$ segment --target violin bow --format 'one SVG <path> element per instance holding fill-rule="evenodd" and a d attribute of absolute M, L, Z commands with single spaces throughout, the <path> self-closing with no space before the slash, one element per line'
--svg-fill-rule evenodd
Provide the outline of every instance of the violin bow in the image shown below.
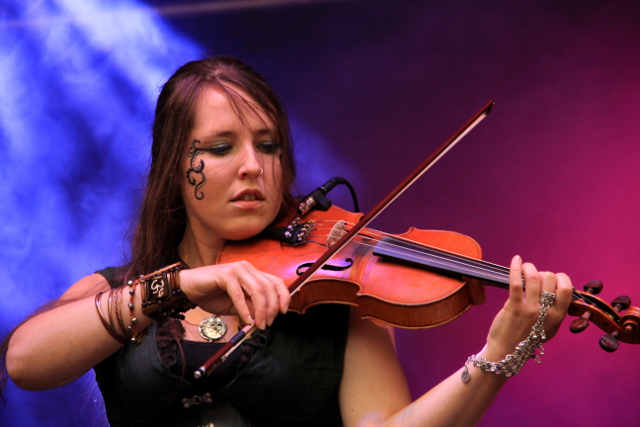
<path fill-rule="evenodd" d="M 420 165 L 370 211 L 366 214 L 347 232 L 301 275 L 292 283 L 288 287 L 290 294 L 294 295 L 312 276 L 316 271 L 320 269 L 336 254 L 358 234 L 360 230 L 366 226 L 440 159 L 491 112 L 495 102 L 491 100 L 446 141 L 438 148 Z M 210 373 L 219 365 L 246 339 L 254 332 L 257 327 L 255 321 L 244 327 L 237 333 L 200 367 L 194 372 L 194 376 L 197 380 Z"/>

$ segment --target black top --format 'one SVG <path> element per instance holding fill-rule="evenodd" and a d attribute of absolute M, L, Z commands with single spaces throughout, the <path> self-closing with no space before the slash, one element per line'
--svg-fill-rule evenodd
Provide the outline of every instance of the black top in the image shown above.
<path fill-rule="evenodd" d="M 202 382 L 192 378 L 192 366 L 199 366 L 216 350 L 219 344 L 187 342 L 166 336 L 166 326 L 152 324 L 139 346 L 127 344 L 95 367 L 96 378 L 105 401 L 107 416 L 112 427 L 130 426 L 195 427 L 214 423 L 216 427 L 237 426 L 293 427 L 304 426 L 342 426 L 338 400 L 338 392 L 342 374 L 347 336 L 348 307 L 339 305 L 322 305 L 310 309 L 303 315 L 292 313 L 278 316 L 270 328 L 251 343 L 242 346 L 258 346 L 250 360 L 240 363 L 237 356 L 231 357 Z M 181 400 L 208 393 L 212 396 L 212 403 L 206 403 L 199 397 L 194 400 L 202 402 L 185 409 Z M 117 269 L 107 269 L 97 272 L 109 280 L 112 289 L 120 284 L 113 282 Z M 185 360 L 181 360 L 180 346 L 184 350 Z"/>

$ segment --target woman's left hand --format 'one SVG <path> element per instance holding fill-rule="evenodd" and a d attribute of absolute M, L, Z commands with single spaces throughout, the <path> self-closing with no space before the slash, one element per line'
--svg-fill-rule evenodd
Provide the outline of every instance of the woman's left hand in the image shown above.
<path fill-rule="evenodd" d="M 557 332 L 561 323 L 565 316 L 572 298 L 573 287 L 568 276 L 563 273 L 538 272 L 534 265 L 529 263 L 523 263 L 519 256 L 515 256 L 512 260 L 510 268 L 510 290 L 509 297 L 503 308 L 495 318 L 490 330 L 487 342 L 487 346 L 483 352 L 483 357 L 490 361 L 496 362 L 503 359 L 509 354 L 513 353 L 517 345 L 527 338 L 540 313 L 540 296 L 542 291 L 556 294 L 555 304 L 549 308 L 544 324 L 546 340 L 551 339 Z M 524 291 L 522 280 L 523 276 L 525 284 Z"/>
<path fill-rule="evenodd" d="M 345 364 L 340 391 L 340 404 L 345 426 L 387 425 L 430 425 L 471 426 L 476 425 L 502 386 L 507 380 L 506 376 L 483 374 L 475 366 L 468 367 L 473 371 L 466 382 L 460 380 L 467 367 L 463 367 L 411 404 L 411 397 L 391 340 L 387 332 L 370 321 L 361 319 L 352 309 L 345 358 Z M 540 314 L 540 295 L 543 290 L 557 295 L 554 305 L 548 309 L 544 324 L 547 339 L 551 338 L 557 331 L 568 309 L 572 296 L 573 288 L 568 277 L 561 273 L 538 272 L 532 264 L 523 264 L 521 258 L 517 256 L 512 260 L 510 272 L 510 295 L 502 310 L 497 315 L 490 330 L 487 345 L 477 356 L 492 362 L 499 362 L 514 352 L 519 343 L 526 340 Z M 380 420 L 373 417 L 376 413 L 381 415 Z M 527 289 L 523 291 L 523 277 Z"/>

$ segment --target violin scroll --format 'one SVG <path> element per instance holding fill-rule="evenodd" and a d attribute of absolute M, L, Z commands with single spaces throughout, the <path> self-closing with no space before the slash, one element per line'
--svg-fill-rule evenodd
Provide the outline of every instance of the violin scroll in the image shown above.
<path fill-rule="evenodd" d="M 601 348 L 608 352 L 614 352 L 619 347 L 619 341 L 632 344 L 640 344 L 640 308 L 631 306 L 631 299 L 627 296 L 618 296 L 610 305 L 594 295 L 601 293 L 603 286 L 601 281 L 591 281 L 584 286 L 585 293 L 574 290 L 573 301 L 569 309 L 569 314 L 578 317 L 571 323 L 570 330 L 574 333 L 582 332 L 588 327 L 590 322 L 594 323 L 601 329 L 606 332 L 599 341 Z M 626 310 L 622 316 L 621 312 Z"/>

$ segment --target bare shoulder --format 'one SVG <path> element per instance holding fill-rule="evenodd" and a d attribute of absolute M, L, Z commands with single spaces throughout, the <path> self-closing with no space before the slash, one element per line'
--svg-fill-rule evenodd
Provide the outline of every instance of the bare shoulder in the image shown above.
<path fill-rule="evenodd" d="M 92 274 L 81 279 L 71 286 L 61 297 L 61 299 L 78 299 L 97 294 L 99 292 L 109 290 L 110 286 L 105 277 L 99 274 Z"/>

